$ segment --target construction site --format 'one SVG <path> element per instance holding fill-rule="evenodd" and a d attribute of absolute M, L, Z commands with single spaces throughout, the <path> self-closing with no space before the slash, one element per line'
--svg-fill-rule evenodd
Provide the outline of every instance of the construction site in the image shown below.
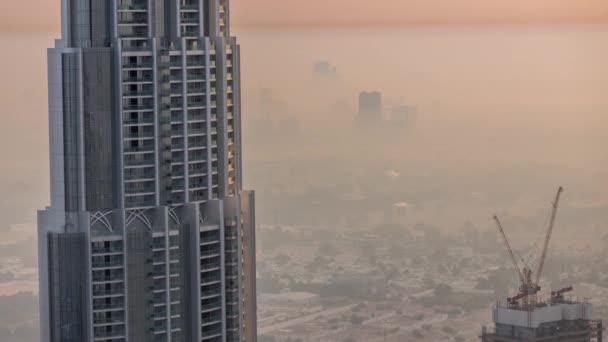
<path fill-rule="evenodd" d="M 563 188 L 560 186 L 552 204 L 548 228 L 544 237 L 540 258 L 535 273 L 531 268 L 526 260 L 517 260 L 499 217 L 493 216 L 520 282 L 519 291 L 515 296 L 507 298 L 506 303 L 499 303 L 494 306 L 492 313 L 493 327 L 482 327 L 481 342 L 598 342 L 603 342 L 603 324 L 601 320 L 594 320 L 592 304 L 586 299 L 582 300 L 567 297 L 574 291 L 573 287 L 568 287 L 551 291 L 542 295 L 540 283 L 555 223 Z"/>

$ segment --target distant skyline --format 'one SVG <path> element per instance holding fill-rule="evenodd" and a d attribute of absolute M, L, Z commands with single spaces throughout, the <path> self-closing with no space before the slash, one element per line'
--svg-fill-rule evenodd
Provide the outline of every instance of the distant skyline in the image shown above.
<path fill-rule="evenodd" d="M 408 26 L 427 25 L 496 25 L 586 23 L 608 23 L 608 1 L 602 0 L 421 0 L 384 0 L 381 6 L 366 0 L 320 0 L 298 1 L 268 0 L 232 0 L 233 26 L 245 28 L 301 27 L 305 28 L 326 27 Z M 0 1 L 0 31 L 58 31 L 60 0 L 34 0 L 30 1 Z"/>

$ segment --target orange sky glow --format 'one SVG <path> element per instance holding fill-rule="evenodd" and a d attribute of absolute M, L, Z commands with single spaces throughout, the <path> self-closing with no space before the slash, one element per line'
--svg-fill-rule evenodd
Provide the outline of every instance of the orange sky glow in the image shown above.
<path fill-rule="evenodd" d="M 356 0 L 232 0 L 232 23 L 235 27 L 258 28 L 290 27 L 349 26 L 398 26 L 423 25 L 514 24 L 594 23 L 608 22 L 608 1 L 604 0 L 384 0 L 380 1 Z M 59 30 L 59 8 L 60 0 L 30 0 L 28 1 L 0 1 L 0 30 L 29 30 L 38 31 Z"/>

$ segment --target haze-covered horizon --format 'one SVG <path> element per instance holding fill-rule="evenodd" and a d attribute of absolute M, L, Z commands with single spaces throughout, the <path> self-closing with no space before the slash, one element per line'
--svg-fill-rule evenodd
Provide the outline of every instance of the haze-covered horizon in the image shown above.
<path fill-rule="evenodd" d="M 272 32 L 240 29 L 237 34 L 242 45 L 244 118 L 245 161 L 267 161 L 292 160 L 296 154 L 299 160 L 341 160 L 389 166 L 393 163 L 424 163 L 438 167 L 465 163 L 504 166 L 533 164 L 572 170 L 573 178 L 569 181 L 594 182 L 605 176 L 608 168 L 608 154 L 604 148 L 608 121 L 608 102 L 604 91 L 608 83 L 608 46 L 602 43 L 608 36 L 608 26 L 584 27 L 463 30 L 428 29 L 375 29 Z M 0 129 L 2 152 L 13 161 L 1 170 L 0 177 L 17 196 L 5 202 L 9 207 L 27 205 L 26 210 L 8 210 L 7 215 L 31 210 L 29 217 L 48 202 L 48 172 L 46 78 L 46 48 L 52 45 L 55 34 L 4 34 L 0 36 L 6 44 L 17 47 L 18 53 L 8 55 L 1 71 L 5 76 L 0 88 L 5 109 L 5 122 Z M 378 139 L 397 133 L 359 132 L 353 129 L 358 93 L 367 90 L 382 91 L 387 116 L 393 106 L 406 105 L 417 107 L 418 117 L 415 130 L 393 140 Z M 294 119 L 299 133 L 281 144 L 266 143 L 262 137 L 271 135 L 258 129 L 268 118 L 263 115 L 270 115 L 272 120 Z M 320 61 L 334 68 L 333 74 L 321 80 L 312 75 L 313 64 Z M 278 109 L 267 110 L 259 107 L 260 92 L 268 88 Z M 253 189 L 259 179 L 245 176 L 246 180 Z M 36 195 L 36 205 L 32 205 L 31 200 L 21 191 Z M 598 183 L 598 191 L 607 185 Z"/>
<path fill-rule="evenodd" d="M 457 335 L 459 341 L 479 341 L 480 326 L 491 322 L 489 306 L 517 292 L 517 279 L 491 218 L 500 214 L 518 258 L 534 256 L 545 228 L 552 197 L 559 184 L 566 187 L 549 253 L 544 290 L 574 285 L 578 296 L 595 298 L 598 317 L 608 319 L 608 248 L 608 149 L 608 96 L 608 25 L 449 28 L 439 27 L 260 30 L 239 28 L 234 31 L 242 47 L 244 187 L 256 190 L 258 297 L 260 342 L 300 338 L 304 341 L 372 341 L 380 330 L 394 335 L 386 341 L 441 341 Z M 59 33 L 1 33 L 0 40 L 12 49 L 0 65 L 0 100 L 3 104 L 3 123 L 0 127 L 0 152 L 7 159 L 0 170 L 0 225 L 0 340 L 10 342 L 37 342 L 36 211 L 49 204 L 47 73 L 46 51 Z M 360 91 L 382 92 L 382 116 L 369 126 L 357 125 L 358 97 Z M 393 121 L 393 108 L 405 106 L 415 108 L 416 118 L 405 122 Z"/>
<path fill-rule="evenodd" d="M 265 28 L 278 29 L 292 27 L 308 28 L 331 27 L 346 27 L 355 28 L 381 26 L 444 26 L 573 24 L 608 23 L 608 3 L 602 0 L 497 0 L 493 1 L 473 0 L 428 0 L 424 1 L 408 0 L 384 0 L 381 7 L 366 0 L 329 0 L 295 1 L 263 0 L 248 1 L 232 1 L 232 26 L 239 28 Z M 53 31 L 59 29 L 60 0 L 37 0 L 35 1 L 5 1 L 0 3 L 0 31 Z"/>

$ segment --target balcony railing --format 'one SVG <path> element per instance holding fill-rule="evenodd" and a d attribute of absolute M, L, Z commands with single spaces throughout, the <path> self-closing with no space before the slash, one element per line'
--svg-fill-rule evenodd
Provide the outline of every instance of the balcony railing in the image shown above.
<path fill-rule="evenodd" d="M 136 11 L 147 10 L 147 1 L 132 1 L 130 2 L 126 1 L 122 1 L 124 2 L 118 4 L 118 10 L 121 11 Z"/>
<path fill-rule="evenodd" d="M 206 258 L 215 256 L 221 253 L 219 248 L 214 248 L 212 249 L 201 250 L 201 254 L 200 252 L 201 258 Z"/>
<path fill-rule="evenodd" d="M 148 21 L 148 19 L 146 18 L 131 18 L 129 19 L 119 19 L 119 25 L 147 25 Z"/>
<path fill-rule="evenodd" d="M 151 90 L 138 90 L 134 91 L 124 91 L 123 94 L 124 97 L 152 97 L 153 95 L 153 91 Z"/>
<path fill-rule="evenodd" d="M 184 24 L 197 24 L 199 22 L 198 18 L 181 18 L 181 23 Z"/>
<path fill-rule="evenodd" d="M 124 77 L 123 79 L 123 83 L 146 83 L 153 82 L 153 77 L 151 76 L 142 76 L 138 77 Z"/>
<path fill-rule="evenodd" d="M 153 68 L 153 64 L 151 63 L 127 63 L 122 65 L 123 69 L 149 69 Z"/>
<path fill-rule="evenodd" d="M 131 105 L 132 104 L 123 105 L 123 110 L 128 111 L 149 111 L 154 110 L 154 104 L 149 103 L 151 104 L 141 103 L 143 104 L 139 104 Z"/>
<path fill-rule="evenodd" d="M 124 294 L 124 288 L 120 287 L 116 287 L 118 288 L 111 288 L 107 290 L 103 289 L 104 290 L 93 290 L 93 296 L 96 297 L 112 296 L 116 295 L 120 295 Z"/>

